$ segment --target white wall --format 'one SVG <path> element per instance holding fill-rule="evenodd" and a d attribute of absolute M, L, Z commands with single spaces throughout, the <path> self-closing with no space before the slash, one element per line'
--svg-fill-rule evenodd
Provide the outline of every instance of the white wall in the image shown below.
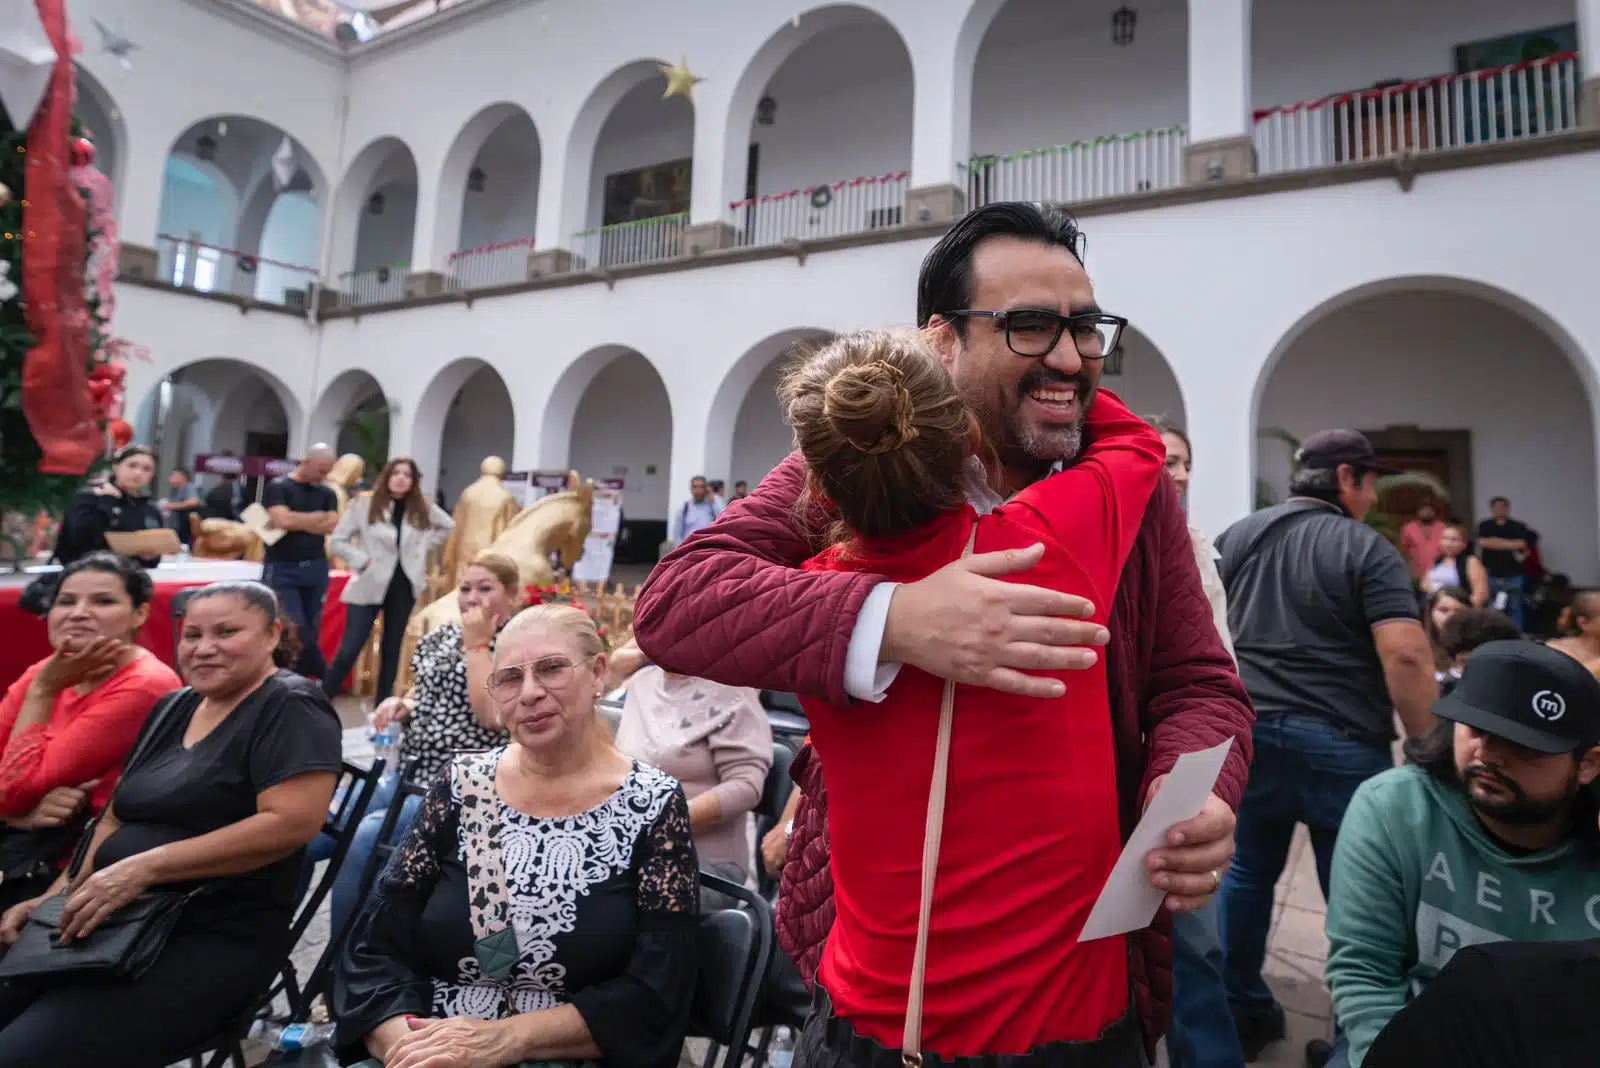
<path fill-rule="evenodd" d="M 692 104 L 678 97 L 663 101 L 660 78 L 652 78 L 641 83 L 625 94 L 601 129 L 592 170 L 586 219 L 590 228 L 602 225 L 605 179 L 609 175 L 642 167 L 691 157 L 693 148 L 695 114 Z"/>
<path fill-rule="evenodd" d="M 1516 515 L 1542 533 L 1541 550 L 1549 569 L 1591 575 L 1600 561 L 1600 531 L 1596 530 L 1595 432 L 1585 390 L 1565 355 L 1522 318 L 1481 300 L 1445 293 L 1394 293 L 1375 297 L 1340 310 L 1315 325 L 1287 351 L 1265 386 L 1259 418 L 1262 426 L 1284 427 L 1298 438 L 1331 426 L 1378 430 L 1391 426 L 1415 426 L 1425 430 L 1468 430 L 1472 433 L 1473 501 L 1451 503 L 1458 518 L 1476 520 L 1487 516 L 1487 501 L 1498 494 L 1512 498 Z M 1262 443 L 1263 473 L 1280 493 L 1286 488 L 1282 444 Z"/>
<path fill-rule="evenodd" d="M 431 498 L 436 486 L 443 486 L 451 506 L 462 490 L 478 477 L 483 459 L 492 454 L 510 462 L 514 443 L 516 417 L 511 398 L 503 381 L 492 369 L 484 368 L 473 374 L 461 388 L 447 415 L 441 440 L 440 472 L 423 471 L 425 486 Z M 390 452 L 399 454 L 392 444 Z"/>
<path fill-rule="evenodd" d="M 708 478 L 724 478 L 730 495 L 735 481 L 745 480 L 753 487 L 787 456 L 793 445 L 793 435 L 775 394 L 781 371 L 789 360 L 785 356 L 771 362 L 759 375 L 741 404 L 735 424 L 730 469 L 726 472 L 707 472 Z"/>
<path fill-rule="evenodd" d="M 183 157 L 171 157 L 165 163 L 159 232 L 181 239 L 198 238 L 202 243 L 222 247 L 232 247 L 237 209 L 237 194 L 220 172 Z"/>
<path fill-rule="evenodd" d="M 1081 10 L 1047 0 L 1011 0 L 996 17 L 979 52 L 973 80 L 972 154 L 1004 154 L 1108 135 L 1166 127 L 1187 122 L 1187 15 L 1182 3 L 1139 4 L 1134 43 L 1118 48 L 1110 40 L 1110 7 Z"/>
<path fill-rule="evenodd" d="M 261 241 L 260 256 L 280 263 L 310 267 L 317 272 L 320 254 L 321 203 L 306 194 L 293 193 L 278 195 L 268 213 Z M 285 289 L 306 289 L 315 275 L 263 262 L 258 268 L 256 294 L 261 299 L 280 301 Z"/>
<path fill-rule="evenodd" d="M 477 157 L 476 165 L 485 171 L 486 181 L 483 192 L 465 192 L 462 213 L 460 249 L 469 249 L 533 236 L 536 217 L 541 155 L 537 132 L 528 118 L 519 114 L 505 122 L 494 132 Z"/>
<path fill-rule="evenodd" d="M 617 357 L 597 373 L 579 403 L 574 422 L 568 463 L 585 478 L 624 477 L 624 511 L 627 519 L 665 519 L 668 507 L 673 425 L 671 408 L 659 374 L 643 356 L 631 352 Z M 652 464 L 657 468 L 653 475 L 646 471 Z"/>
<path fill-rule="evenodd" d="M 1255 107 L 1262 108 L 1315 99 L 1329 94 L 1367 87 L 1378 81 L 1397 78 L 1413 80 L 1454 72 L 1454 46 L 1512 33 L 1530 31 L 1574 21 L 1576 7 L 1572 0 L 1435 0 L 1395 3 L 1384 0 L 1347 0 L 1338 4 L 1309 4 L 1292 0 L 1253 0 L 1252 63 Z"/>
<path fill-rule="evenodd" d="M 363 205 L 356 247 L 355 270 L 359 272 L 376 268 L 404 266 L 411 264 L 413 233 L 417 208 L 417 187 L 415 182 L 392 181 L 374 188 L 374 193 L 381 193 L 384 199 L 383 214 L 374 214 Z"/>

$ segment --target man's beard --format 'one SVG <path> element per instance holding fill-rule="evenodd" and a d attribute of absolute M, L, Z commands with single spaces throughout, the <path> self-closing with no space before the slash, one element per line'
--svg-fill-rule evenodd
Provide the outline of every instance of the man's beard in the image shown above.
<path fill-rule="evenodd" d="M 1575 767 L 1563 797 L 1550 800 L 1531 800 L 1519 784 L 1485 765 L 1471 765 L 1459 775 L 1462 787 L 1472 808 L 1482 815 L 1509 825 L 1522 826 L 1538 826 L 1556 822 L 1571 811 L 1580 786 Z M 1493 782 L 1510 795 L 1510 799 L 1503 801 L 1484 801 L 1470 789 L 1474 779 Z"/>
<path fill-rule="evenodd" d="M 987 411 L 985 405 L 969 397 L 969 404 L 979 416 L 986 440 L 994 444 L 1002 462 L 1009 466 L 1028 461 L 1043 465 L 1073 462 L 1083 448 L 1083 417 L 1093 402 L 1095 387 L 1085 374 L 1068 375 L 1037 365 L 1018 383 L 1013 407 L 1006 413 Z M 1023 403 L 1031 391 L 1053 387 L 1072 387 L 1076 389 L 1078 416 L 1073 422 L 1043 427 L 1026 419 L 1022 413 Z"/>

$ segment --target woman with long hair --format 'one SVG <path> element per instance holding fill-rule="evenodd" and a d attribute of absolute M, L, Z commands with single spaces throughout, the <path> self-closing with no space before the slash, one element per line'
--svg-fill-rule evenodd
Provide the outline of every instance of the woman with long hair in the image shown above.
<path fill-rule="evenodd" d="M 1115 1064 L 1134 1057 L 1141 1044 L 1132 1008 L 1127 942 L 1121 936 L 1079 942 L 1082 927 L 1121 850 L 1115 745 L 1104 659 L 1085 671 L 1040 673 L 1066 683 L 1061 697 L 1029 698 L 969 686 L 955 686 L 946 803 L 928 931 L 921 1022 L 923 1051 L 941 1058 L 1054 1051 L 1078 1043 Z M 919 334 L 869 331 L 838 338 L 787 372 L 778 389 L 812 485 L 838 518 L 833 545 L 804 566 L 813 571 L 870 572 L 898 582 L 915 582 L 971 552 L 1035 551 L 1038 563 L 1016 576 L 1029 584 L 1086 595 L 1102 623 L 1167 455 L 1161 437 L 1108 391 L 1068 385 L 1040 387 L 1041 404 L 1074 405 L 1083 415 L 1083 449 L 1068 469 L 1033 484 L 981 516 L 970 501 L 983 499 L 980 427 L 942 364 Z M 924 845 L 945 682 L 907 664 L 871 713 L 802 697 L 830 795 L 828 822 L 837 912 L 817 976 L 817 1007 L 798 1045 L 795 1064 L 807 1067 L 848 1058 L 843 1049 L 902 1048 L 918 934 Z M 1079 355 L 1099 359 L 1095 326 L 1074 324 Z"/>
<path fill-rule="evenodd" d="M 340 693 L 378 618 L 383 619 L 378 686 L 379 700 L 392 696 L 406 626 L 419 592 L 425 589 L 428 556 L 445 541 L 454 524 L 451 515 L 429 502 L 423 490 L 421 471 L 409 457 L 394 457 L 384 467 L 369 494 L 351 501 L 331 538 L 332 552 L 349 563 L 354 572 L 341 597 L 348 611 L 340 648 L 322 684 L 330 698 Z"/>
<path fill-rule="evenodd" d="M 1451 659 L 1444 651 L 1441 642 L 1441 634 L 1446 623 L 1461 610 L 1473 607 L 1470 593 L 1463 587 L 1450 585 L 1440 587 L 1429 592 L 1424 602 L 1423 622 L 1435 660 L 1436 672 L 1442 673 L 1450 667 Z"/>

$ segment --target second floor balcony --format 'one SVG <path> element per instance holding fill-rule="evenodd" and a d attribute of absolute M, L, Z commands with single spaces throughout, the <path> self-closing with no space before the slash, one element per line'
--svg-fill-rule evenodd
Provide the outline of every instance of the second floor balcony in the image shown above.
<path fill-rule="evenodd" d="M 324 306 L 362 309 L 425 297 L 510 289 L 556 274 L 627 272 L 717 251 L 773 249 L 884 238 L 999 199 L 1057 200 L 1107 211 L 1170 202 L 1198 184 L 1221 196 L 1236 178 L 1327 171 L 1394 158 L 1455 153 L 1579 130 L 1587 90 L 1571 0 L 1532 0 L 1510 15 L 1493 0 L 1425 0 L 1394 13 L 1375 0 L 1329 9 L 1259 1 L 1244 30 L 1249 59 L 1237 131 L 1243 165 L 1201 158 L 1218 133 L 1191 100 L 1194 14 L 1182 0 L 1154 0 L 1119 38 L 1098 9 L 1046 0 L 1004 0 L 977 40 L 967 78 L 971 121 L 941 126 L 917 94 L 926 57 L 885 16 L 855 8 L 779 26 L 749 68 L 733 71 L 736 101 L 720 110 L 708 99 L 662 98 L 662 71 L 653 59 L 623 65 L 586 98 L 591 137 L 550 138 L 519 105 L 495 104 L 470 117 L 449 146 L 442 174 L 420 174 L 418 160 L 439 158 L 389 134 L 365 143 L 332 182 L 291 136 L 254 120 L 224 117 L 199 121 L 173 148 L 163 209 L 163 237 L 161 279 L 186 287 L 292 304 L 317 273 L 294 264 L 332 263 Z M 707 154 L 706 123 L 723 133 L 720 156 Z M 948 163 L 930 162 L 929 143 L 954 150 Z"/>

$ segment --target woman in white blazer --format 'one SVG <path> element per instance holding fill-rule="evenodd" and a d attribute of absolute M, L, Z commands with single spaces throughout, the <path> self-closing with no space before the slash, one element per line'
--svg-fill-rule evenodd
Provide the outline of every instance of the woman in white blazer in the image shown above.
<path fill-rule="evenodd" d="M 450 514 L 429 502 L 422 489 L 420 470 L 411 458 L 395 457 L 384 466 L 372 492 L 351 501 L 331 538 L 332 553 L 346 561 L 353 573 L 340 599 L 348 606 L 344 631 L 336 658 L 322 683 L 329 697 L 338 695 L 380 615 L 383 619 L 378 697 L 390 696 L 396 679 L 405 628 L 419 592 L 425 589 L 429 553 L 442 544 L 454 525 Z"/>

